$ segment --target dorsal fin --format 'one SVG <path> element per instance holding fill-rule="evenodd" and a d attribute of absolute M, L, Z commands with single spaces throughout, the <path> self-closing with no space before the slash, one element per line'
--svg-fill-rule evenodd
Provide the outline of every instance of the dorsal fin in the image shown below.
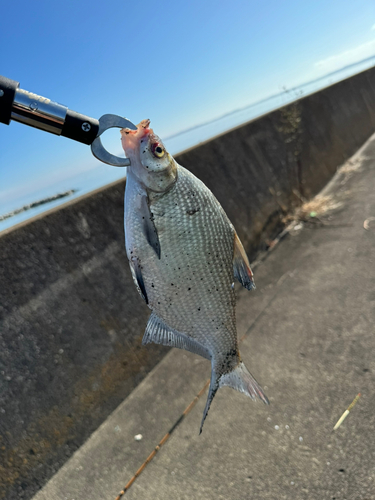
<path fill-rule="evenodd" d="M 167 326 L 153 311 L 147 325 L 145 333 L 143 337 L 142 344 L 145 345 L 152 342 L 158 344 L 179 348 L 199 355 L 207 359 L 211 359 L 211 356 L 207 349 L 201 345 L 196 341 L 187 335 L 176 331 Z"/>
<path fill-rule="evenodd" d="M 234 243 L 233 266 L 234 276 L 243 286 L 249 290 L 255 289 L 255 285 L 252 272 L 248 258 L 241 242 L 236 232 L 234 238 Z"/>

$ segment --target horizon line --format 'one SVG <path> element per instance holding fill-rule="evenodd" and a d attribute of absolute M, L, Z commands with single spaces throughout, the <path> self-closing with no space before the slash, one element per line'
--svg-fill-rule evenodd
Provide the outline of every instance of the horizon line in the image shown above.
<path fill-rule="evenodd" d="M 168 136 L 164 140 L 166 141 L 188 132 L 205 126 L 237 113 L 245 110 L 268 101 L 284 94 L 288 94 L 295 91 L 301 90 L 301 88 L 310 84 L 314 83 L 331 76 L 336 74 L 344 70 L 368 61 L 375 59 L 375 53 L 374 55 L 363 59 L 354 63 L 346 65 L 341 68 L 334 71 L 328 73 L 322 76 L 303 83 L 299 85 L 293 87 L 271 95 L 265 98 L 259 100 L 252 103 L 223 114 L 217 117 L 187 128 Z M 301 98 L 303 96 L 299 96 L 295 99 Z M 333 84 L 339 83 L 340 79 L 339 81 Z"/>

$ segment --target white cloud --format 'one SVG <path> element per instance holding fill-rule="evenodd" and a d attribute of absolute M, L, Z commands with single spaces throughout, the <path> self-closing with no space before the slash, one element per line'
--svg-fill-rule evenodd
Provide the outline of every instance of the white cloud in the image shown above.
<path fill-rule="evenodd" d="M 315 63 L 315 67 L 316 67 L 327 72 L 331 72 L 370 57 L 373 56 L 375 57 L 375 39 L 365 43 L 358 46 L 354 48 L 329 57 L 325 59 L 319 61 Z"/>
<path fill-rule="evenodd" d="M 372 24 L 371 30 L 375 30 L 375 23 L 373 26 Z"/>

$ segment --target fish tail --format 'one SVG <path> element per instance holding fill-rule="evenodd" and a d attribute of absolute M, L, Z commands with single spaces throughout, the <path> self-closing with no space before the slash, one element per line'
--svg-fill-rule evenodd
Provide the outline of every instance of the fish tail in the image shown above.
<path fill-rule="evenodd" d="M 210 383 L 208 395 L 201 423 L 200 430 L 199 434 L 203 433 L 202 432 L 204 422 L 206 418 L 213 399 L 219 387 L 219 376 L 218 378 L 213 370 L 212 370 Z"/>
<path fill-rule="evenodd" d="M 260 399 L 266 404 L 270 403 L 259 384 L 247 369 L 243 362 L 240 361 L 238 365 L 230 372 L 217 377 L 215 370 L 212 370 L 208 395 L 205 408 L 204 410 L 200 428 L 200 434 L 201 434 L 203 426 L 215 394 L 220 387 L 227 386 L 245 394 L 254 400 L 258 397 Z"/>
<path fill-rule="evenodd" d="M 269 404 L 269 401 L 262 389 L 258 383 L 248 370 L 241 360 L 238 365 L 230 372 L 222 375 L 219 380 L 219 387 L 228 386 L 236 390 L 245 394 L 254 400 L 257 397 L 262 400 L 265 404 Z"/>

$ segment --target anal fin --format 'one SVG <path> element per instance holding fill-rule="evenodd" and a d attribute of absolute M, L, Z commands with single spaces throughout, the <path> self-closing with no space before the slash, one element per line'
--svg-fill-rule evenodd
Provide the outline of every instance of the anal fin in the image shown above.
<path fill-rule="evenodd" d="M 153 311 L 150 317 L 143 337 L 142 344 L 145 345 L 149 343 L 153 343 L 183 349 L 201 356 L 207 359 L 211 359 L 211 355 L 207 349 L 196 341 L 187 335 L 176 331 L 167 326 Z"/>
<path fill-rule="evenodd" d="M 243 246 L 236 232 L 234 238 L 234 245 L 233 266 L 234 276 L 243 286 L 249 290 L 255 289 L 255 282 L 254 282 L 252 270 L 251 270 L 249 261 Z"/>

